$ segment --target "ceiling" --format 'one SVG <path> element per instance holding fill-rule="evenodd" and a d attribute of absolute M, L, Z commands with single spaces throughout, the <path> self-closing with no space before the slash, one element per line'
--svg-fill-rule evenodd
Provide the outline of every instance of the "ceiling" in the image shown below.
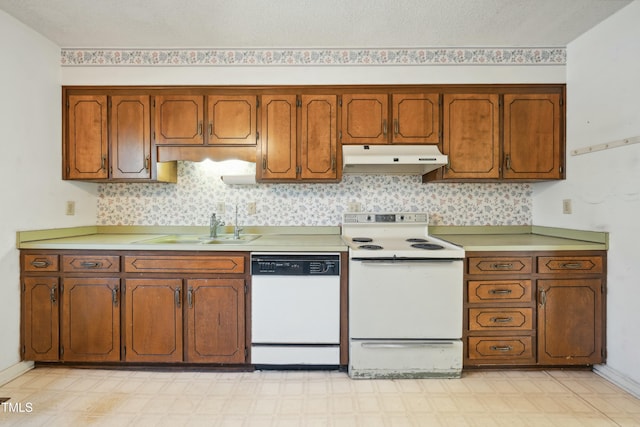
<path fill-rule="evenodd" d="M 0 0 L 0 8 L 64 48 L 334 48 L 541 47 L 563 47 L 589 29 L 634 0 L 181 0 Z"/>

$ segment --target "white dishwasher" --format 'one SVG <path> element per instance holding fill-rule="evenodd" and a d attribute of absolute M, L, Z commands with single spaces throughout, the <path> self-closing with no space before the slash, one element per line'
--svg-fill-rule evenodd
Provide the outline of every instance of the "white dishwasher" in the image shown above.
<path fill-rule="evenodd" d="M 251 299 L 251 361 L 254 365 L 273 366 L 277 367 L 306 365 L 325 366 L 338 366 L 340 361 L 340 255 L 336 253 L 251 253 L 252 292 Z"/>

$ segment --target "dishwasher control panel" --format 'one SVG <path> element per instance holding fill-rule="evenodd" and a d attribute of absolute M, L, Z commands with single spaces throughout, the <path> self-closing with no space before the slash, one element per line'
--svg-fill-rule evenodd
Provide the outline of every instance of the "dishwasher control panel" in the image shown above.
<path fill-rule="evenodd" d="M 340 274 L 340 255 L 334 254 L 300 255 L 290 254 L 252 254 L 251 259 L 251 275 L 278 275 L 282 276 L 295 275 L 302 275 L 306 276 L 315 275 L 325 275 L 336 276 Z"/>

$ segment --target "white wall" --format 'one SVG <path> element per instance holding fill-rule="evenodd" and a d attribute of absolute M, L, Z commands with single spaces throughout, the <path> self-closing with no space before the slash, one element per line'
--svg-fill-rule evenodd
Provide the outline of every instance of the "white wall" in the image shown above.
<path fill-rule="evenodd" d="M 61 127 L 60 48 L 0 10 L 0 55 L 2 62 L 0 69 L 0 127 L 2 134 L 0 145 L 0 177 L 2 202 L 0 222 L 0 373 L 19 362 L 20 289 L 19 284 L 19 254 L 16 248 L 16 231 L 20 230 L 95 224 L 96 210 L 96 184 L 82 184 L 63 182 L 61 178 Z M 67 200 L 76 200 L 76 216 L 65 216 L 65 204 Z"/>
<path fill-rule="evenodd" d="M 607 338 L 608 355 L 607 366 L 601 368 L 626 377 L 640 387 L 640 341 L 638 337 L 640 314 L 636 304 L 640 300 L 638 244 L 640 236 L 640 144 L 575 156 L 567 155 L 567 182 L 540 184 L 534 185 L 533 218 L 534 224 L 604 231 L 610 232 L 610 249 L 608 253 Z M 567 151 L 640 135 L 640 110 L 638 103 L 640 96 L 640 58 L 638 47 L 640 39 L 640 1 L 636 1 L 580 37 L 568 46 L 567 77 Z M 561 206 L 564 198 L 573 200 L 573 214 L 563 216 Z"/>

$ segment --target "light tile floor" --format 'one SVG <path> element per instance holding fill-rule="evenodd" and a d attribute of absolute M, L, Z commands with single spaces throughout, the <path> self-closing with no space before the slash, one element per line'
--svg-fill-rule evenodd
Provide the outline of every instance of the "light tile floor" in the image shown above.
<path fill-rule="evenodd" d="M 466 371 L 461 379 L 350 380 L 345 373 L 334 371 L 181 372 L 120 371 L 110 370 L 54 368 L 36 368 L 0 388 L 0 397 L 12 398 L 0 406 L 0 426 L 220 426 L 227 427 L 306 426 L 365 427 L 390 426 L 640 426 L 640 400 L 627 393 L 590 371 Z"/>

